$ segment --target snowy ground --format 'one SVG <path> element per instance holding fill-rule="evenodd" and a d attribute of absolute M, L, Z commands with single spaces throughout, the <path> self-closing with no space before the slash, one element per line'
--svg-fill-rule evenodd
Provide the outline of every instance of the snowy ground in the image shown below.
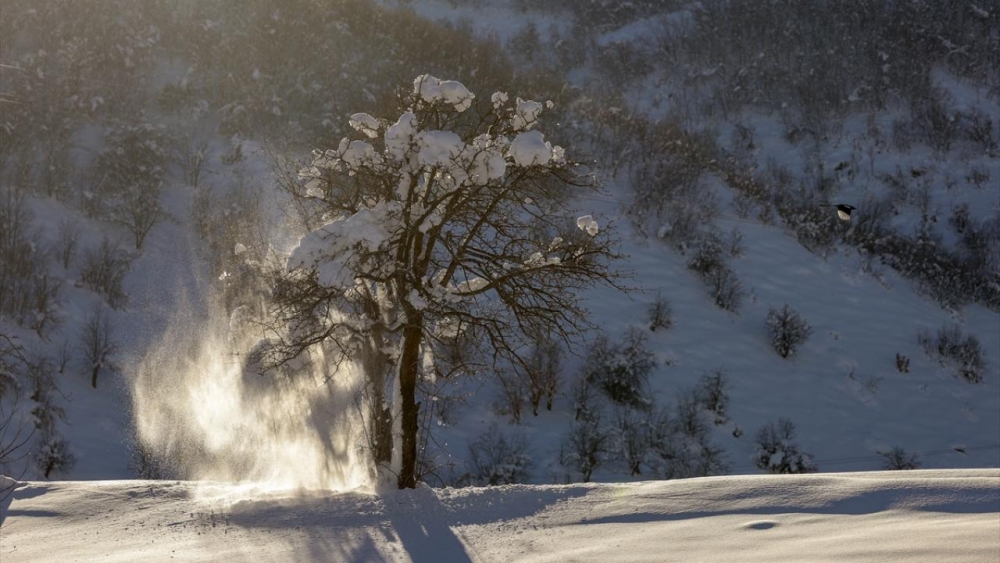
<path fill-rule="evenodd" d="M 381 497 L 359 493 L 269 491 L 249 486 L 189 482 L 123 481 L 23 483 L 15 490 L 0 531 L 0 557 L 5 563 L 91 561 L 366 561 L 459 562 L 516 561 L 548 562 L 665 561 L 781 561 L 980 562 L 1000 560 L 1000 469 L 865 473 L 801 476 L 743 476 L 640 483 L 413 490 L 392 492 Z"/>

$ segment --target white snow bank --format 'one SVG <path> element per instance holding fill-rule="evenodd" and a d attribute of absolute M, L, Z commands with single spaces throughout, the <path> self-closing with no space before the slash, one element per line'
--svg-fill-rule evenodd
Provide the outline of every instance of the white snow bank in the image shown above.
<path fill-rule="evenodd" d="M 911 471 L 797 476 L 747 476 L 614 484 L 534 486 L 399 491 L 381 495 L 311 491 L 275 491 L 256 485 L 155 481 L 33 482 L 17 490 L 2 535 L 3 562 L 121 561 L 156 560 L 247 562 L 251 561 L 534 562 L 724 561 L 765 562 L 946 562 L 1000 560 L 1000 470 Z"/>

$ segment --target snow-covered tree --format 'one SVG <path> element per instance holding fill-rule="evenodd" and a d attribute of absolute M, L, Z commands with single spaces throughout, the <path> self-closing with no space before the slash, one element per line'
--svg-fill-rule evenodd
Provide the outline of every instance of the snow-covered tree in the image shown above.
<path fill-rule="evenodd" d="M 361 113 L 350 116 L 357 138 L 344 138 L 338 148 L 314 152 L 313 162 L 300 173 L 301 182 L 292 187 L 293 196 L 312 214 L 309 222 L 320 226 L 302 238 L 287 260 L 287 270 L 273 292 L 280 329 L 257 352 L 264 365 L 289 366 L 321 348 L 327 359 L 355 358 L 366 373 L 370 445 L 381 476 L 395 475 L 399 488 L 415 487 L 418 434 L 418 383 L 425 378 L 513 367 L 527 371 L 533 345 L 546 335 L 569 342 L 589 325 L 577 299 L 577 291 L 598 284 L 615 284 L 613 237 L 592 216 L 570 217 L 564 205 L 575 189 L 597 189 L 586 169 L 568 160 L 563 149 L 550 143 L 535 126 L 548 105 L 495 92 L 488 100 L 477 99 L 463 84 L 423 75 L 399 95 L 396 117 L 388 120 Z M 462 353 L 434 355 L 434 351 L 462 349 Z"/>
<path fill-rule="evenodd" d="M 800 450 L 795 440 L 796 431 L 793 423 L 788 419 L 780 418 L 776 424 L 772 422 L 760 428 L 757 433 L 754 444 L 756 449 L 753 459 L 757 467 L 770 473 L 781 474 L 810 473 L 817 470 L 812 461 L 811 455 Z"/>

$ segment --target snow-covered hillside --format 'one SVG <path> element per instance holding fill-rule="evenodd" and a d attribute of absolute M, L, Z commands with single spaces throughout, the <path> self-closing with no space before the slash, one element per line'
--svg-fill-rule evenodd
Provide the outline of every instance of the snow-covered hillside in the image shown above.
<path fill-rule="evenodd" d="M 13 495 L 0 536 L 0 557 L 5 563 L 93 561 L 241 561 L 462 563 L 467 562 L 719 562 L 850 562 L 909 563 L 986 562 L 1000 559 L 1000 473 L 996 470 L 953 470 L 886 473 L 850 473 L 820 476 L 743 476 L 638 483 L 409 490 L 374 496 L 360 492 L 276 491 L 251 485 L 157 481 L 22 482 Z"/>
<path fill-rule="evenodd" d="M 889 561 L 917 551 L 929 561 L 996 556 L 986 528 L 997 517 L 995 471 L 958 471 L 1000 467 L 1000 93 L 995 51 L 970 51 L 961 44 L 998 46 L 1000 7 L 970 4 L 955 11 L 934 35 L 924 26 L 883 24 L 855 50 L 821 49 L 810 10 L 790 14 L 783 33 L 747 35 L 717 0 L 694 3 L 479 0 L 288 2 L 189 2 L 175 13 L 158 13 L 159 5 L 106 0 L 114 9 L 66 17 L 79 3 L 9 0 L 0 9 L 0 219 L 0 249 L 13 258 L 0 263 L 0 310 L 0 330 L 21 348 L 0 347 L 0 469 L 25 480 L 3 525 L 0 557 L 90 558 L 113 542 L 147 543 L 173 533 L 179 560 L 250 551 L 291 559 L 355 558 L 433 560 L 435 544 L 455 560 L 495 560 L 536 551 L 538 560 L 607 560 L 619 540 L 638 561 L 690 549 L 695 560 L 744 549 L 758 559 L 850 559 L 854 544 L 815 537 L 860 537 L 887 550 L 869 558 Z M 352 488 L 371 479 L 350 368 L 287 382 L 242 372 L 255 316 L 233 303 L 265 307 L 273 274 L 308 230 L 286 189 L 311 149 L 335 149 L 358 111 L 395 123 L 391 93 L 424 73 L 460 81 L 486 104 L 494 91 L 537 100 L 545 139 L 588 162 L 606 193 L 568 201 L 559 218 L 619 238 L 627 293 L 604 287 L 580 296 L 594 326 L 555 368 L 551 408 L 532 413 L 522 380 L 503 381 L 496 366 L 461 377 L 421 380 L 421 471 L 426 484 L 454 486 L 512 481 L 540 487 L 388 494 L 275 492 L 266 487 Z M 630 408 L 601 395 L 585 406 L 578 389 L 594 370 L 621 368 L 628 342 L 644 367 Z M 786 305 L 809 325 L 808 336 L 785 358 L 774 348 L 767 318 Z M 794 469 L 828 473 L 915 468 L 957 471 L 772 479 L 748 475 Z M 151 477 L 269 482 L 265 485 L 46 482 Z M 38 554 L 50 529 L 76 539 L 101 534 L 94 546 L 67 539 L 65 551 Z M 100 354 L 88 349 L 88 330 L 103 317 L 113 343 Z M 938 6 L 907 2 L 892 14 L 924 22 Z M 781 3 L 729 2 L 749 22 Z M 855 29 L 839 4 L 823 4 L 837 30 Z M 677 483 L 639 481 L 719 474 L 742 476 Z M 127 212 L 157 211 L 147 233 Z M 591 430 L 593 460 L 582 459 L 579 438 Z M 849 222 L 837 218 L 836 202 L 857 206 Z M 651 331 L 649 313 L 659 301 L 664 323 Z M 986 551 L 934 551 L 964 542 Z M 106 537 L 101 521 L 122 528 Z M 607 485 L 555 487 L 589 480 Z"/>

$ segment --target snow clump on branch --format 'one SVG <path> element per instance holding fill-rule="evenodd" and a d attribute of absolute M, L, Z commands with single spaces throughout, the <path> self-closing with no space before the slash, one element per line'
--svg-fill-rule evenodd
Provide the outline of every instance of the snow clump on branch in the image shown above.
<path fill-rule="evenodd" d="M 420 96 L 425 102 L 433 103 L 442 101 L 452 105 L 456 111 L 463 112 L 470 107 L 475 96 L 460 82 L 448 80 L 444 81 L 425 73 L 414 80 L 414 93 Z"/>
<path fill-rule="evenodd" d="M 577 227 L 582 230 L 586 231 L 591 236 L 596 236 L 599 232 L 599 226 L 596 220 L 595 221 L 591 215 L 587 215 L 577 218 Z"/>

